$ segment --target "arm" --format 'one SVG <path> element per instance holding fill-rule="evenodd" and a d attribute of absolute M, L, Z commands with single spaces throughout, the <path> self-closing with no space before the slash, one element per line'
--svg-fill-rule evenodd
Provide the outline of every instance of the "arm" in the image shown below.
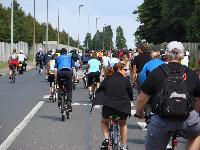
<path fill-rule="evenodd" d="M 195 97 L 195 101 L 196 99 L 195 104 L 195 110 L 198 112 L 200 112 L 200 97 Z"/>
<path fill-rule="evenodd" d="M 127 89 L 130 100 L 131 101 L 133 101 L 133 89 L 131 84 L 129 80 L 128 83 L 128 88 Z"/>
<path fill-rule="evenodd" d="M 132 74 L 132 82 L 135 82 L 136 78 L 137 69 L 135 64 L 133 67 Z"/>
<path fill-rule="evenodd" d="M 140 116 L 144 117 L 144 115 L 143 111 L 150 98 L 151 97 L 143 92 L 141 92 L 137 98 L 136 105 L 136 114 L 138 114 Z"/>

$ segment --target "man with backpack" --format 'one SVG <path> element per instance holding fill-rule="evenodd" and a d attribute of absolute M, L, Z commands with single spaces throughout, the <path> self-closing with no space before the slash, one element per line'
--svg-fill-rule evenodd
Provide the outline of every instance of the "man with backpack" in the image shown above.
<path fill-rule="evenodd" d="M 169 64 L 164 64 L 154 69 L 148 77 L 144 82 L 141 88 L 141 92 L 137 99 L 136 106 L 136 116 L 139 118 L 144 118 L 144 109 L 146 105 L 150 102 L 152 103 L 152 111 L 154 114 L 151 118 L 150 124 L 148 125 L 148 129 L 146 139 L 146 146 L 145 150 L 165 150 L 170 139 L 171 134 L 176 131 L 181 131 L 183 134 L 180 136 L 188 140 L 187 146 L 187 150 L 200 150 L 200 118 L 199 114 L 200 110 L 200 81 L 197 76 L 192 70 L 185 66 L 181 65 L 180 61 L 181 61 L 184 56 L 184 49 L 183 44 L 179 42 L 173 41 L 168 44 L 166 52 L 166 57 Z"/>
<path fill-rule="evenodd" d="M 44 56 L 42 52 L 42 48 L 40 48 L 37 53 L 35 58 L 36 60 L 36 71 L 38 68 L 38 66 L 40 66 L 39 70 L 42 71 L 43 70 L 43 66 Z"/>
<path fill-rule="evenodd" d="M 77 83 L 78 79 L 78 74 L 77 74 L 80 64 L 80 56 L 78 54 L 76 49 L 75 49 L 71 51 L 71 57 L 75 64 L 75 68 L 73 69 L 73 73 L 75 77 L 75 83 Z"/>

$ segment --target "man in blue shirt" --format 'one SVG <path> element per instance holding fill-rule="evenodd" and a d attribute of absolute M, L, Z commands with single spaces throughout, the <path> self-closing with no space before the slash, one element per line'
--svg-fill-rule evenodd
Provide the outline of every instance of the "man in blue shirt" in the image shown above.
<path fill-rule="evenodd" d="M 61 90 L 63 86 L 65 87 L 68 92 L 67 93 L 67 101 L 65 101 L 65 105 L 66 104 L 69 111 L 72 111 L 71 100 L 72 102 L 72 67 L 74 67 L 74 63 L 72 59 L 68 54 L 67 56 L 67 50 L 64 48 L 62 48 L 60 52 L 61 55 L 56 58 L 55 63 L 55 78 L 57 82 L 59 87 L 58 94 L 59 100 L 61 95 Z M 65 81 L 64 83 L 62 80 L 63 78 Z M 59 104 L 60 106 L 60 101 Z"/>
<path fill-rule="evenodd" d="M 148 75 L 149 75 L 151 71 L 164 63 L 165 63 L 164 61 L 160 60 L 160 51 L 153 51 L 151 54 L 151 56 L 152 60 L 146 63 L 143 68 L 141 72 L 140 73 L 140 83 L 143 84 L 143 83 L 146 79 Z"/>

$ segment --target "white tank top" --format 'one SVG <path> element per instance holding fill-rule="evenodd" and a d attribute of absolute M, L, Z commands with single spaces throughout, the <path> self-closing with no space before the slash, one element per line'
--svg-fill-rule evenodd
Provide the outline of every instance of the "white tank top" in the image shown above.
<path fill-rule="evenodd" d="M 55 60 L 50 60 L 50 71 L 54 71 L 55 65 Z"/>

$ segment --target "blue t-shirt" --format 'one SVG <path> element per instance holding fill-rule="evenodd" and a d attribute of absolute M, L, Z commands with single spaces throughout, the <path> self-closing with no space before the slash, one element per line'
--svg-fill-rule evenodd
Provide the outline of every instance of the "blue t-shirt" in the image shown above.
<path fill-rule="evenodd" d="M 141 84 L 145 81 L 147 77 L 147 73 L 150 73 L 152 70 L 165 63 L 165 62 L 159 59 L 154 59 L 150 61 L 145 64 L 141 72 L 140 73 L 140 82 Z"/>
<path fill-rule="evenodd" d="M 74 67 L 74 63 L 70 56 L 69 56 L 65 54 L 63 55 L 61 55 L 57 57 L 55 63 L 55 67 L 59 70 L 63 69 L 67 69 L 72 70 L 72 67 Z"/>
<path fill-rule="evenodd" d="M 99 66 L 101 65 L 100 61 L 99 61 L 96 59 L 92 59 L 88 61 L 89 66 L 90 64 L 89 73 L 94 72 L 98 72 L 99 70 Z"/>

